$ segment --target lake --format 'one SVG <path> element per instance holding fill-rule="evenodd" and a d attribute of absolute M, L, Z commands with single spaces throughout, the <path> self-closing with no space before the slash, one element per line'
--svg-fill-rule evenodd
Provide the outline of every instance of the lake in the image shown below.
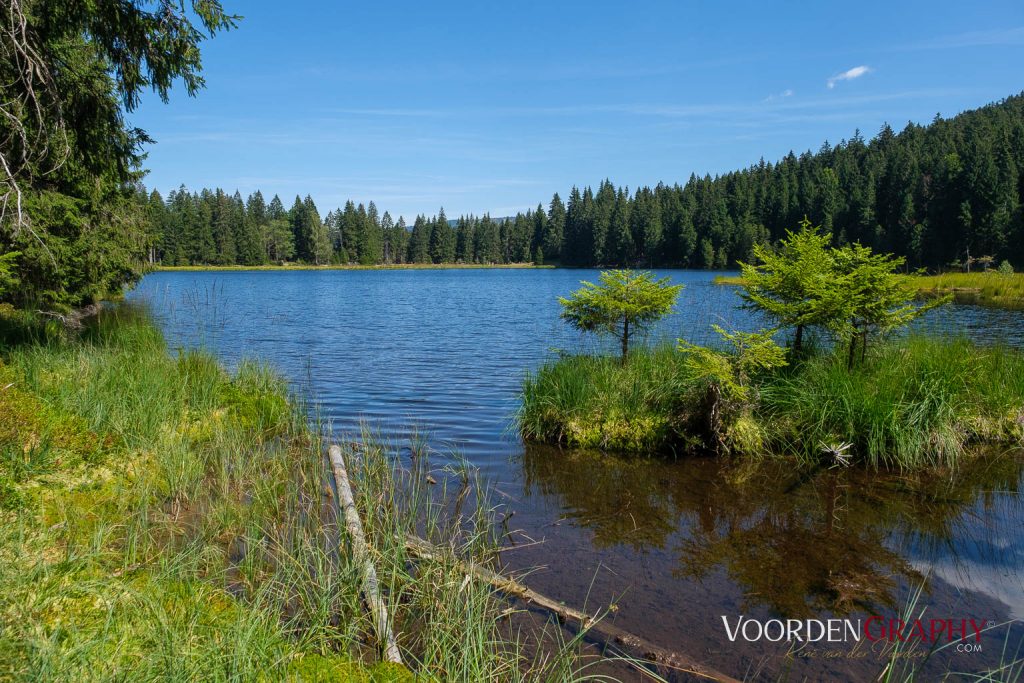
<path fill-rule="evenodd" d="M 796 472 L 782 462 L 740 467 L 706 459 L 628 459 L 523 445 L 513 426 L 523 374 L 560 353 L 611 348 L 570 330 L 560 319 L 557 298 L 598 277 L 598 271 L 558 269 L 518 270 L 427 270 L 162 272 L 149 274 L 127 298 L 149 303 L 172 348 L 202 346 L 216 353 L 229 367 L 245 357 L 265 360 L 289 378 L 296 390 L 313 399 L 338 438 L 357 438 L 363 423 L 398 445 L 415 432 L 427 440 L 435 468 L 465 460 L 493 485 L 493 499 L 513 527 L 502 559 L 513 570 L 535 568 L 526 581 L 533 588 L 575 606 L 615 606 L 614 623 L 662 646 L 688 654 L 739 678 L 860 679 L 878 672 L 877 656 L 810 657 L 768 642 L 730 642 L 721 618 L 895 617 L 906 607 L 912 588 L 928 581 L 917 610 L 927 606 L 928 618 L 988 620 L 989 625 L 1024 617 L 1024 510 L 1020 494 L 1024 461 L 1019 453 L 987 453 L 952 476 L 903 476 L 853 471 Z M 649 343 L 682 337 L 699 343 L 712 339 L 711 324 L 752 331 L 761 325 L 756 316 L 739 308 L 735 288 L 714 285 L 709 271 L 663 271 L 685 287 L 676 311 L 651 332 Z M 958 305 L 931 312 L 916 326 L 940 334 L 965 334 L 984 343 L 1024 344 L 1024 316 L 1017 312 Z M 940 652 L 928 660 L 929 672 L 975 671 L 998 662 L 1005 638 L 1014 650 L 1024 637 L 1020 623 L 984 633 L 981 653 Z"/>

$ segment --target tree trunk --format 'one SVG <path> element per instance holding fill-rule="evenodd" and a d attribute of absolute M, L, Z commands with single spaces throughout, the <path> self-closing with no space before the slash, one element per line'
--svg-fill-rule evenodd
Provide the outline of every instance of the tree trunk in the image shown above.
<path fill-rule="evenodd" d="M 854 327 L 854 331 L 850 334 L 848 362 L 848 370 L 852 370 L 855 361 L 857 341 L 859 334 Z"/>
<path fill-rule="evenodd" d="M 621 341 L 621 364 L 625 365 L 627 361 L 629 337 L 629 322 L 628 318 L 624 318 L 623 329 L 623 333 Z"/>
<path fill-rule="evenodd" d="M 642 659 L 694 674 L 700 678 L 725 683 L 740 683 L 737 679 L 714 669 L 687 655 L 663 648 L 624 630 L 607 617 L 599 618 L 538 593 L 515 580 L 502 576 L 479 564 L 450 555 L 450 548 L 437 547 L 420 538 L 409 535 L 405 545 L 412 555 L 423 560 L 444 561 L 447 554 L 458 564 L 465 573 L 489 584 L 503 593 L 535 605 L 555 614 L 563 621 L 577 622 L 588 634 L 599 634 L 614 655 L 627 649 L 639 654 Z"/>
<path fill-rule="evenodd" d="M 799 354 L 802 349 L 802 339 L 804 327 L 803 325 L 797 325 L 795 337 L 793 347 L 794 354 Z"/>
<path fill-rule="evenodd" d="M 341 448 L 332 444 L 329 448 L 329 459 L 337 491 L 336 501 L 349 534 L 353 557 L 362 570 L 362 592 L 372 617 L 373 626 L 381 648 L 383 657 L 386 661 L 401 664 L 402 660 L 392 629 L 387 607 L 380 596 L 379 584 L 376 572 L 354 500 Z"/>

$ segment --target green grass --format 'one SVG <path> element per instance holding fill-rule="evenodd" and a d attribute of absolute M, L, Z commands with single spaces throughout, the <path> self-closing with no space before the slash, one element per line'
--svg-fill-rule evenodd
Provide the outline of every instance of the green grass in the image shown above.
<path fill-rule="evenodd" d="M 996 307 L 1013 308 L 1024 308 L 1024 273 L 1001 274 L 996 271 L 976 273 L 951 273 L 936 275 L 915 277 L 912 281 L 922 294 L 935 295 L 953 294 L 958 301 Z"/>
<path fill-rule="evenodd" d="M 733 454 L 746 456 L 795 455 L 807 463 L 823 462 L 825 447 L 849 443 L 853 460 L 868 466 L 912 469 L 955 465 L 968 455 L 973 443 L 1024 443 L 1024 353 L 1003 347 L 982 347 L 966 341 L 908 337 L 874 346 L 864 363 L 848 370 L 844 353 L 821 353 L 755 380 L 750 405 L 723 419 Z M 574 356 L 551 361 L 525 380 L 519 423 L 523 436 L 530 440 L 637 454 L 707 451 L 701 432 L 706 408 L 701 387 L 688 377 L 680 354 L 668 347 L 634 351 L 627 367 L 610 358 Z"/>
<path fill-rule="evenodd" d="M 687 380 L 678 354 L 672 346 L 665 345 L 654 349 L 633 351 L 627 365 L 623 366 L 617 357 L 566 356 L 546 364 L 524 380 L 522 405 L 519 415 L 521 432 L 527 439 L 576 447 L 629 452 L 647 452 L 672 447 L 677 433 L 673 419 L 691 383 Z"/>
<path fill-rule="evenodd" d="M 360 602 L 360 569 L 351 561 L 326 491 L 330 489 L 317 428 L 309 426 L 303 406 L 289 398 L 283 380 L 257 363 L 245 363 L 229 374 L 208 355 L 194 351 L 172 356 L 146 314 L 125 306 L 106 312 L 79 336 L 19 319 L 0 351 L 0 680 L 266 681 L 275 680 L 411 681 L 411 671 L 374 664 L 373 627 Z M 582 676 L 575 641 L 539 655 L 527 654 L 531 635 L 508 638 L 501 613 L 509 606 L 486 585 L 466 579 L 456 557 L 486 561 L 495 551 L 485 490 L 468 470 L 455 473 L 479 494 L 454 508 L 446 486 L 428 487 L 426 454 L 412 473 L 399 467 L 388 448 L 367 435 L 364 447 L 347 449 L 353 483 L 405 660 L 418 680 L 576 680 Z M 405 535 L 414 530 L 451 550 L 430 561 L 414 561 L 405 553 Z"/>
<path fill-rule="evenodd" d="M 851 443 L 857 458 L 871 466 L 913 468 L 954 465 L 966 456 L 970 444 L 984 442 L 1020 442 L 1024 436 L 1024 354 L 1004 347 L 981 347 L 964 340 L 948 341 L 912 336 L 880 346 L 863 365 L 849 371 L 841 354 L 817 356 L 773 377 L 762 385 L 758 416 L 776 450 L 796 453 L 809 460 L 820 458 L 821 444 Z"/>
<path fill-rule="evenodd" d="M 1024 307 L 1024 273 L 1003 274 L 993 271 L 973 273 L 949 273 L 937 275 L 918 275 L 910 276 L 909 281 L 921 296 L 941 296 L 951 293 L 956 301 L 1000 308 L 1019 309 Z M 741 275 L 725 276 L 719 275 L 714 278 L 715 284 L 741 286 L 745 283 Z"/>

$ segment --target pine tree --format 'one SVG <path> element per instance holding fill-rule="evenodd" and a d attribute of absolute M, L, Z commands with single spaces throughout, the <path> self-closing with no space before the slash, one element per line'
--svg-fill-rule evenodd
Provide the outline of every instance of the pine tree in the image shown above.
<path fill-rule="evenodd" d="M 392 234 L 392 240 L 394 252 L 394 258 L 396 263 L 406 263 L 410 262 L 408 257 L 410 237 L 410 233 L 403 216 L 400 216 L 394 227 Z"/>
<path fill-rule="evenodd" d="M 615 203 L 610 217 L 607 241 L 607 260 L 614 265 L 621 267 L 628 267 L 633 263 L 635 250 L 633 241 L 633 237 L 630 227 L 630 216 L 628 195 L 623 188 L 617 193 Z"/>
<path fill-rule="evenodd" d="M 383 260 L 383 241 L 380 222 L 375 204 L 371 201 L 365 213 L 360 212 L 361 232 L 359 262 L 363 265 L 380 264 Z"/>
<path fill-rule="evenodd" d="M 549 205 L 547 219 L 547 228 L 542 241 L 543 251 L 546 257 L 553 260 L 561 259 L 561 252 L 566 225 L 566 209 L 559 195 L 555 192 Z"/>
<path fill-rule="evenodd" d="M 431 263 L 430 249 L 431 236 L 433 224 L 427 221 L 426 216 L 420 215 L 415 219 L 408 245 L 408 253 L 407 262 L 412 263 Z"/>
<path fill-rule="evenodd" d="M 359 250 L 360 235 L 362 228 L 359 213 L 354 202 L 350 199 L 345 205 L 341 220 L 340 230 L 341 240 L 339 252 L 343 251 L 347 257 L 343 262 L 347 263 L 358 262 L 360 257 Z"/>
<path fill-rule="evenodd" d="M 445 263 L 451 263 L 455 261 L 455 254 L 456 242 L 454 232 L 449 224 L 443 208 L 441 208 L 438 215 L 432 220 L 428 251 L 431 261 L 436 264 Z"/>
<path fill-rule="evenodd" d="M 307 195 L 303 203 L 305 215 L 309 253 L 308 260 L 316 265 L 324 265 L 329 263 L 331 259 L 332 249 L 327 231 L 322 222 L 318 211 L 311 196 Z"/>
<path fill-rule="evenodd" d="M 389 264 L 399 262 L 396 257 L 396 242 L 394 233 L 395 229 L 394 222 L 389 212 L 385 211 L 381 220 L 382 250 L 382 263 Z"/>
<path fill-rule="evenodd" d="M 314 248 L 312 239 L 311 222 L 307 214 L 307 208 L 300 197 L 296 195 L 295 200 L 289 212 L 289 218 L 295 249 L 295 257 L 300 261 L 307 263 L 312 263 L 314 259 Z"/>

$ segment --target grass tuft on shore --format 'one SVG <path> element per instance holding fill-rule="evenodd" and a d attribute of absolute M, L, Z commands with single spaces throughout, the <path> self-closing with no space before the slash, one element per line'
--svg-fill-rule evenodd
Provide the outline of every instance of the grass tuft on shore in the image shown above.
<path fill-rule="evenodd" d="M 1014 309 L 1024 308 L 1024 273 L 1000 273 L 995 270 L 977 273 L 947 273 L 938 275 L 920 276 L 913 278 L 912 282 L 921 294 L 937 296 L 952 294 L 959 302 Z"/>
<path fill-rule="evenodd" d="M 490 558 L 495 540 L 483 488 L 468 471 L 454 478 L 481 491 L 453 508 L 444 476 L 434 471 L 442 486 L 428 487 L 425 453 L 412 473 L 395 460 L 393 449 L 365 435 L 361 446 L 345 446 L 357 502 L 377 557 L 379 575 L 408 668 L 374 664 L 373 626 L 360 603 L 360 568 L 352 561 L 335 515 L 319 432 L 277 374 L 248 361 L 231 374 L 207 354 L 192 351 L 172 356 L 144 310 L 123 306 L 106 310 L 81 333 L 63 332 L 19 312 L 0 338 L 0 681 L 132 680 L 137 681 L 341 680 L 368 681 L 451 680 L 574 680 L 580 677 L 575 642 L 540 656 L 526 655 L 522 640 L 503 638 L 505 602 L 482 582 L 468 581 L 456 557 Z M 443 556 L 414 563 L 405 550 L 405 535 L 414 531 L 451 550 Z"/>

